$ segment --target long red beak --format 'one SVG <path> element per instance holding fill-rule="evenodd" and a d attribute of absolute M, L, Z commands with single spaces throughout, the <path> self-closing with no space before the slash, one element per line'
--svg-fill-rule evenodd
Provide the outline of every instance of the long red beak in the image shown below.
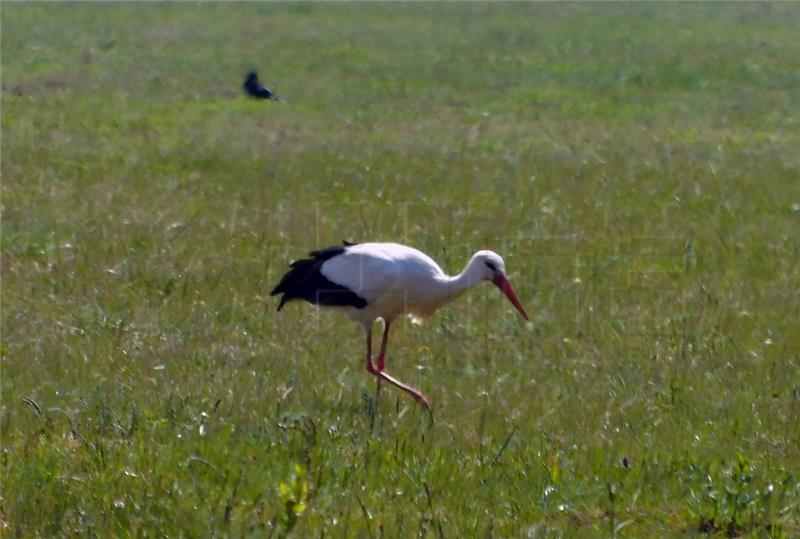
<path fill-rule="evenodd" d="M 517 309 L 526 321 L 530 321 L 528 315 L 518 298 L 510 282 L 502 275 L 498 274 L 492 281 L 506 296 Z"/>

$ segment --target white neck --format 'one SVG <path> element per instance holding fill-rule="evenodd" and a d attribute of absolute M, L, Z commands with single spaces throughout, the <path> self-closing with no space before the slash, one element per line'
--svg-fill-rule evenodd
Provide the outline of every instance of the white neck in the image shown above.
<path fill-rule="evenodd" d="M 441 279 L 436 295 L 441 294 L 439 304 L 445 304 L 457 298 L 469 289 L 483 282 L 484 278 L 482 269 L 473 256 L 462 272 L 457 275 L 453 276 L 444 275 Z"/>

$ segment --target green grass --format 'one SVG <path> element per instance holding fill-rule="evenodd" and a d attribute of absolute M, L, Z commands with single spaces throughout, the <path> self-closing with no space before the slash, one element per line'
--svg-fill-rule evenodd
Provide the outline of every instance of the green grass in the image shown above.
<path fill-rule="evenodd" d="M 0 530 L 3 536 L 123 536 L 530 537 L 799 536 L 800 532 L 800 193 L 800 5 L 786 4 L 29 4 L 2 4 L 2 484 Z M 343 318 L 294 303 L 278 314 L 268 293 L 291 259 L 341 239 L 402 241 L 424 249 L 455 273 L 479 247 L 500 251 L 534 323 L 526 326 L 495 289 L 482 286 L 419 327 L 397 323 L 387 368 L 432 398 L 434 422 L 410 399 L 389 388 L 374 405 L 374 380 L 364 371 L 361 330 Z M 286 103 L 249 102 L 238 91 L 243 74 L 253 67 Z"/>

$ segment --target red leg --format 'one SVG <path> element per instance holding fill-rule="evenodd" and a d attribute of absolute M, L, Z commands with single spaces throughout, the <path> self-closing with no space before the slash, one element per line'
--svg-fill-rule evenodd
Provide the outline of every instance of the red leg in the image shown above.
<path fill-rule="evenodd" d="M 410 386 L 399 381 L 384 371 L 378 371 L 374 368 L 369 372 L 379 378 L 379 382 L 382 379 L 394 385 L 404 391 L 408 393 L 428 410 L 430 410 L 430 404 L 426 397 L 418 390 Z"/>
<path fill-rule="evenodd" d="M 388 335 L 390 327 L 391 321 L 385 321 L 385 325 L 383 334 L 382 339 L 381 346 L 376 366 L 378 371 L 383 371 L 385 367 L 385 356 L 388 340 Z"/>
<path fill-rule="evenodd" d="M 375 367 L 378 372 L 382 372 L 385 368 L 385 356 L 388 339 L 388 335 L 391 322 L 384 320 L 384 328 L 380 350 Z M 376 399 L 378 398 L 381 388 L 381 382 L 382 378 L 378 375 L 377 380 Z"/>
<path fill-rule="evenodd" d="M 399 381 L 384 371 L 385 365 L 385 355 L 388 339 L 389 328 L 391 322 L 387 321 L 385 324 L 380 353 L 377 359 L 377 365 L 373 365 L 369 356 L 367 360 L 367 371 L 376 376 L 378 380 L 378 392 L 380 392 L 380 386 L 381 380 L 385 380 L 411 395 L 413 397 L 428 410 L 430 410 L 430 405 L 426 397 L 418 390 L 410 386 Z M 371 347 L 371 331 L 367 340 L 368 354 L 370 353 Z"/>
<path fill-rule="evenodd" d="M 366 331 L 367 342 L 366 343 L 367 347 L 366 362 L 366 368 L 369 373 L 374 374 L 378 370 L 372 362 L 371 351 L 372 334 L 372 330 L 371 325 Z M 377 384 L 376 397 L 376 402 L 379 395 L 381 386 L 381 380 L 378 376 Z M 382 351 L 385 350 L 385 338 L 384 340 L 384 344 L 382 344 Z"/>
<path fill-rule="evenodd" d="M 366 363 L 367 371 L 370 372 L 373 367 L 372 363 L 371 354 L 371 344 L 372 340 L 371 327 L 366 332 L 366 339 L 367 337 L 366 346 Z"/>

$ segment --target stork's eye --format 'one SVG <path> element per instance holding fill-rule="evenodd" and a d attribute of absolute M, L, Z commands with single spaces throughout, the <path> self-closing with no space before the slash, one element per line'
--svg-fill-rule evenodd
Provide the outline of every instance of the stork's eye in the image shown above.
<path fill-rule="evenodd" d="M 487 261 L 485 261 L 486 266 L 494 273 L 498 273 L 496 272 L 498 271 L 496 266 L 493 262 Z"/>

